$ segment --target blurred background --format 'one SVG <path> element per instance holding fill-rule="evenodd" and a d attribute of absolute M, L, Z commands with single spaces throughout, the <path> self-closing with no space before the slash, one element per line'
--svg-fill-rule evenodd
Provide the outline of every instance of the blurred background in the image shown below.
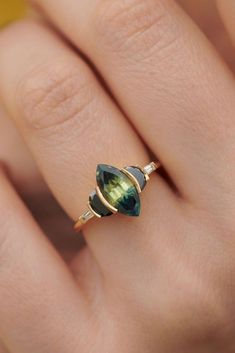
<path fill-rule="evenodd" d="M 23 15 L 25 11 L 25 4 L 23 0 L 0 0 L 0 26 L 4 26 L 6 24 L 10 21 L 22 16 L 24 16 Z"/>

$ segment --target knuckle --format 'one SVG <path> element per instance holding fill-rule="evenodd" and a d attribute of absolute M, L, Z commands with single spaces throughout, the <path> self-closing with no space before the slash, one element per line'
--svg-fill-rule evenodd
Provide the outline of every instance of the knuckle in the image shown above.
<path fill-rule="evenodd" d="M 70 66 L 66 63 L 61 62 L 51 65 L 46 65 L 38 68 L 22 79 L 18 86 L 17 92 L 19 97 L 20 110 L 23 114 L 27 125 L 31 128 L 38 130 L 48 129 L 68 123 L 73 123 L 82 116 L 84 111 L 89 107 L 93 100 L 94 94 L 92 84 L 92 80 L 85 74 L 78 69 Z"/>
<path fill-rule="evenodd" d="M 163 47 L 168 47 L 174 40 L 175 36 L 174 31 L 169 31 L 170 22 L 168 13 L 164 5 L 161 1 L 154 1 L 130 0 L 122 1 L 116 0 L 111 2 L 107 0 L 101 2 L 98 10 L 99 14 L 94 21 L 97 32 L 100 32 L 102 39 L 112 50 L 123 53 L 128 52 L 128 56 L 132 54 L 134 55 L 138 54 L 141 58 L 146 56 L 156 48 L 157 50 Z M 173 33 L 174 38 L 171 37 Z"/>

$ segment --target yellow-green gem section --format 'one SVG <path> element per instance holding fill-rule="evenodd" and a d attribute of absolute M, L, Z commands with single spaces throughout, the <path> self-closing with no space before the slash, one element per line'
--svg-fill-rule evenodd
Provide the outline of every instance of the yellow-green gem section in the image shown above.
<path fill-rule="evenodd" d="M 140 212 L 140 200 L 139 195 L 135 186 L 131 180 L 127 175 L 122 172 L 118 169 L 109 165 L 101 164 L 97 166 L 97 171 L 96 175 L 97 183 L 105 199 L 114 207 L 121 213 L 128 216 L 139 216 Z"/>

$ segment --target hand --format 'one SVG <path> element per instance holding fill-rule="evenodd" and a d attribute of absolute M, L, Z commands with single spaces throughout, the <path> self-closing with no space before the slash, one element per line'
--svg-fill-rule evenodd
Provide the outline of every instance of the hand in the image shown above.
<path fill-rule="evenodd" d="M 16 188 L 35 217 L 40 225 L 46 233 L 62 256 L 68 261 L 76 254 L 81 245 L 79 240 L 74 237 L 67 237 L 71 232 L 71 227 L 68 219 L 56 202 L 44 182 L 27 148 L 26 148 L 23 140 L 16 128 L 10 120 L 5 111 L 1 108 L 0 113 L 0 158 L 7 166 L 8 172 Z M 210 39 L 216 48 L 221 54 L 232 70 L 235 70 L 234 59 L 234 47 L 232 46 L 227 33 L 217 11 L 215 3 L 208 0 L 198 1 L 178 0 L 180 4 L 200 27 Z M 229 6 L 225 6 L 225 10 L 229 12 Z M 225 26 L 228 20 L 225 16 Z M 234 31 L 231 31 L 232 36 Z"/>
<path fill-rule="evenodd" d="M 153 177 L 142 199 L 143 207 L 141 218 L 135 220 L 117 216 L 92 223 L 83 230 L 88 245 L 77 256 L 69 269 L 47 241 L 3 175 L 0 184 L 1 229 L 0 272 L 0 336 L 7 350 L 14 353 L 63 352 L 165 352 L 232 352 L 235 347 L 233 333 L 235 324 L 233 311 L 235 258 L 234 253 L 234 131 L 234 77 L 201 33 L 180 8 L 173 2 L 156 0 L 105 1 L 43 0 L 39 4 L 74 45 L 85 53 L 104 78 L 114 98 L 110 97 L 84 58 L 46 25 L 27 21 L 14 25 L 0 35 L 0 71 L 2 100 L 22 133 L 49 186 L 68 214 L 75 220 L 84 209 L 89 191 L 93 189 L 95 165 L 103 161 L 114 165 L 147 164 L 149 148 L 160 159 L 176 188 L 176 193 L 160 175 Z"/>

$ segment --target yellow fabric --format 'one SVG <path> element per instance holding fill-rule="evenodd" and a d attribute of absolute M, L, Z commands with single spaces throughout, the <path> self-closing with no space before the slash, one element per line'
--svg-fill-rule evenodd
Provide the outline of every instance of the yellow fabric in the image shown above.
<path fill-rule="evenodd" d="M 2 26 L 15 19 L 22 16 L 24 13 L 25 9 L 25 5 L 23 0 L 0 0 L 0 26 Z"/>

